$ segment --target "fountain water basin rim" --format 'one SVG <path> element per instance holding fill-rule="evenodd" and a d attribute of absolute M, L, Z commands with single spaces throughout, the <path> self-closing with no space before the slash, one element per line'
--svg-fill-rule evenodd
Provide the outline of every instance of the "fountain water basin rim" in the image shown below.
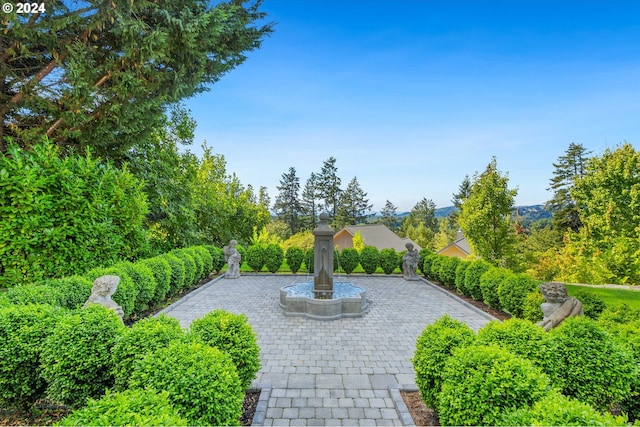
<path fill-rule="evenodd" d="M 317 320 L 333 320 L 345 317 L 361 317 L 365 312 L 368 307 L 368 301 L 366 297 L 366 290 L 349 282 L 341 282 L 337 281 L 333 283 L 333 292 L 330 298 L 315 298 L 313 287 L 313 282 L 301 282 L 283 286 L 280 290 L 280 306 L 284 309 L 287 316 L 303 316 Z"/>

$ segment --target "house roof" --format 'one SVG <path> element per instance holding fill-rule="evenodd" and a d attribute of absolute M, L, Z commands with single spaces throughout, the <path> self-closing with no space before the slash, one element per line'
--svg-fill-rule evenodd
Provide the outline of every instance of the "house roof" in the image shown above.
<path fill-rule="evenodd" d="M 459 230 L 457 233 L 456 240 L 452 243 L 448 245 L 444 248 L 437 252 L 439 254 L 454 246 L 461 250 L 463 252 L 470 256 L 471 253 L 471 249 L 467 239 L 463 236 L 462 231 Z"/>
<path fill-rule="evenodd" d="M 406 243 L 412 243 L 416 249 L 421 250 L 421 246 L 408 238 L 401 238 L 386 226 L 382 224 L 368 224 L 364 225 L 345 226 L 340 232 L 343 230 L 347 231 L 353 237 L 359 230 L 365 244 L 369 246 L 373 246 L 379 249 L 392 248 L 399 252 L 405 250 L 406 250 Z"/>

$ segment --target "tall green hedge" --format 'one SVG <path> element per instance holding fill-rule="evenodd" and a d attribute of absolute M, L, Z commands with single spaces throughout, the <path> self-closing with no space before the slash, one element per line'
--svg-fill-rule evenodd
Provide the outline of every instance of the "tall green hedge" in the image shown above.
<path fill-rule="evenodd" d="M 91 268 L 137 257 L 145 249 L 146 237 L 143 220 L 147 211 L 146 197 L 141 183 L 131 174 L 87 155 L 60 156 L 57 148 L 52 143 L 42 142 L 33 146 L 30 150 L 24 150 L 15 145 L 9 145 L 6 153 L 0 156 L 0 288 L 38 281 L 44 278 L 80 274 Z"/>
<path fill-rule="evenodd" d="M 379 257 L 379 264 L 385 274 L 391 274 L 398 266 L 398 256 L 396 252 L 393 248 L 385 248 L 380 250 Z"/>
<path fill-rule="evenodd" d="M 298 247 L 292 246 L 287 249 L 285 255 L 286 260 L 289 267 L 292 273 L 296 274 L 300 269 L 304 260 L 304 251 Z"/>
<path fill-rule="evenodd" d="M 261 271 L 265 264 L 265 249 L 260 245 L 251 245 L 247 250 L 245 255 L 245 259 L 248 266 L 255 272 Z"/>
<path fill-rule="evenodd" d="M 366 246 L 361 250 L 360 257 L 360 263 L 362 267 L 366 274 L 370 274 L 374 273 L 379 265 L 379 260 L 380 256 L 379 252 L 377 248 L 372 246 Z"/>
<path fill-rule="evenodd" d="M 265 264 L 269 272 L 274 273 L 278 271 L 282 264 L 284 260 L 284 252 L 281 246 L 273 243 L 266 246 L 264 250 Z"/>
<path fill-rule="evenodd" d="M 355 248 L 346 248 L 341 251 L 339 256 L 340 258 L 340 264 L 342 268 L 346 274 L 351 274 L 357 267 L 360 262 L 360 256 Z"/>

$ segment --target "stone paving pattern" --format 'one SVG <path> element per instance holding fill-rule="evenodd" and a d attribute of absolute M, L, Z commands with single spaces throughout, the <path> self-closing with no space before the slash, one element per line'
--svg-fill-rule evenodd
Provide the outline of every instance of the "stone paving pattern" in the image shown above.
<path fill-rule="evenodd" d="M 424 281 L 408 282 L 397 276 L 346 276 L 353 284 L 366 288 L 370 306 L 364 317 L 322 321 L 285 316 L 278 303 L 280 287 L 299 281 L 309 280 L 309 276 L 257 275 L 244 275 L 238 279 L 217 278 L 163 311 L 178 319 L 185 329 L 194 320 L 217 308 L 236 313 L 244 313 L 257 334 L 262 366 L 252 387 L 271 387 L 264 418 L 253 421 L 267 426 L 326 425 L 402 425 L 390 392 L 390 386 L 415 385 L 415 375 L 411 362 L 417 337 L 427 325 L 446 313 L 477 330 L 494 318 Z"/>

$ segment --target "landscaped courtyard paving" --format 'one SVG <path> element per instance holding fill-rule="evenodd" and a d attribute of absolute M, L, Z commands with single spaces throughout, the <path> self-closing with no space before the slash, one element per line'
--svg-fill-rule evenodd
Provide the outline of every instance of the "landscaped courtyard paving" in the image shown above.
<path fill-rule="evenodd" d="M 398 398 L 397 385 L 415 387 L 415 376 L 411 362 L 417 337 L 427 325 L 446 313 L 477 330 L 494 318 L 424 281 L 408 282 L 398 276 L 349 276 L 349 280 L 367 290 L 367 298 L 372 302 L 367 312 L 362 318 L 346 318 L 330 321 L 318 321 L 300 317 L 286 317 L 279 305 L 279 288 L 297 281 L 310 280 L 306 276 L 266 275 L 244 275 L 238 279 L 217 278 L 163 311 L 179 320 L 183 327 L 188 327 L 192 321 L 217 308 L 245 314 L 257 334 L 262 366 L 253 385 L 266 391 L 254 417 L 254 425 L 401 425 L 407 422 L 407 414 L 397 410 Z"/>

